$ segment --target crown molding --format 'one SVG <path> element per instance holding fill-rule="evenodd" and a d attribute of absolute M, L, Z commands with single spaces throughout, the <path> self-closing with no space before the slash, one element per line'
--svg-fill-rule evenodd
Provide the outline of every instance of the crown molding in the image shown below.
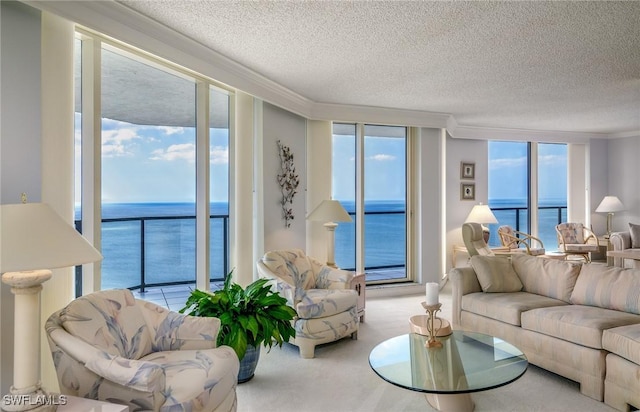
<path fill-rule="evenodd" d="M 350 105 L 323 103 L 314 102 L 312 106 L 311 114 L 310 118 L 316 120 L 329 120 L 339 122 L 361 122 L 365 123 L 374 121 L 379 124 L 422 127 L 437 128 L 445 128 L 451 115 L 444 113 L 437 113 L 421 111 L 387 108 L 381 107 Z"/>
<path fill-rule="evenodd" d="M 459 125 L 454 117 L 451 116 L 447 125 L 447 131 L 453 138 L 468 139 L 491 140 L 518 141 L 528 141 L 554 143 L 587 143 L 592 139 L 605 139 L 610 137 L 610 135 L 602 133 L 573 132 L 525 129 L 501 128 L 497 127 L 484 127 Z"/>

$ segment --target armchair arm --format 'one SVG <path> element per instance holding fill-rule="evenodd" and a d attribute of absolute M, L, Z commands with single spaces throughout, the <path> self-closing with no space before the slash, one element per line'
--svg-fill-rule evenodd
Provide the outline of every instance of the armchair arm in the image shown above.
<path fill-rule="evenodd" d="M 50 339 L 65 353 L 83 365 L 94 373 L 112 382 L 143 392 L 157 392 L 165 390 L 165 376 L 161 367 L 151 362 L 132 360 L 109 354 L 68 333 L 62 327 L 48 330 Z"/>
<path fill-rule="evenodd" d="M 299 297 L 296 297 L 296 287 L 275 274 L 260 260 L 257 263 L 258 277 L 269 279 L 271 280 L 270 284 L 277 292 L 287 300 L 288 305 L 294 307 L 300 301 Z"/>
<path fill-rule="evenodd" d="M 592 243 L 595 242 L 596 245 L 599 246 L 599 242 L 598 238 L 592 230 L 588 228 L 584 227 L 583 226 L 584 240 L 584 244 L 588 244 L 591 239 Z"/>
<path fill-rule="evenodd" d="M 526 247 L 528 252 L 530 252 L 530 248 L 534 246 L 533 242 L 537 242 L 540 248 L 544 248 L 543 242 L 538 238 L 529 234 L 522 232 L 518 231 L 514 231 L 515 234 L 519 236 L 520 237 L 516 237 L 518 244 L 523 243 Z"/>
<path fill-rule="evenodd" d="M 170 311 L 165 308 L 148 301 L 136 301 L 140 306 L 145 319 L 151 331 L 153 342 L 153 351 L 165 351 L 195 349 L 208 349 L 216 347 L 216 341 L 220 326 L 220 319 L 212 317 L 198 317 L 186 315 L 176 312 Z"/>
<path fill-rule="evenodd" d="M 355 272 L 332 268 L 328 266 L 322 266 L 322 267 L 316 276 L 316 288 L 323 289 L 349 289 L 351 281 L 355 275 Z"/>

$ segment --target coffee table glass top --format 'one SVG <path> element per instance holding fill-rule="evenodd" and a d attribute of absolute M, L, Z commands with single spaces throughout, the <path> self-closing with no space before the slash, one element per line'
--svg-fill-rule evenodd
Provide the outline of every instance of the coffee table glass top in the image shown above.
<path fill-rule="evenodd" d="M 369 357 L 370 366 L 381 378 L 395 385 L 412 390 L 440 394 L 457 394 L 486 390 L 502 386 L 514 381 L 524 374 L 528 365 L 528 361 L 522 352 L 512 345 L 495 337 L 477 333 L 458 331 L 454 331 L 450 336 L 437 338 L 443 345 L 439 348 L 425 348 L 427 336 L 412 333 L 395 337 L 381 343 L 372 350 Z"/>

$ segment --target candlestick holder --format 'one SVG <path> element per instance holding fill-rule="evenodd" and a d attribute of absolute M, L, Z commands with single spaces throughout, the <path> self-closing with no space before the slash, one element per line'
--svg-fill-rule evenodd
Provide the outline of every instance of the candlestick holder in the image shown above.
<path fill-rule="evenodd" d="M 422 302 L 422 305 L 428 314 L 427 327 L 429 333 L 427 342 L 425 343 L 425 347 L 429 348 L 436 347 L 442 347 L 442 343 L 437 340 L 436 337 L 442 325 L 441 321 L 439 327 L 435 330 L 435 323 L 436 313 L 441 310 L 441 302 L 434 305 L 429 305 L 425 302 Z"/>

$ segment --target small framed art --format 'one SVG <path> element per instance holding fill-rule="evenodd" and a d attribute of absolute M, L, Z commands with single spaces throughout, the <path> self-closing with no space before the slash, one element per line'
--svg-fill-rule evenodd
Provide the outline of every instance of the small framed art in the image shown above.
<path fill-rule="evenodd" d="M 475 200 L 475 183 L 461 183 L 461 200 Z"/>
<path fill-rule="evenodd" d="M 461 179 L 474 179 L 475 177 L 475 163 L 465 162 L 461 162 Z"/>

